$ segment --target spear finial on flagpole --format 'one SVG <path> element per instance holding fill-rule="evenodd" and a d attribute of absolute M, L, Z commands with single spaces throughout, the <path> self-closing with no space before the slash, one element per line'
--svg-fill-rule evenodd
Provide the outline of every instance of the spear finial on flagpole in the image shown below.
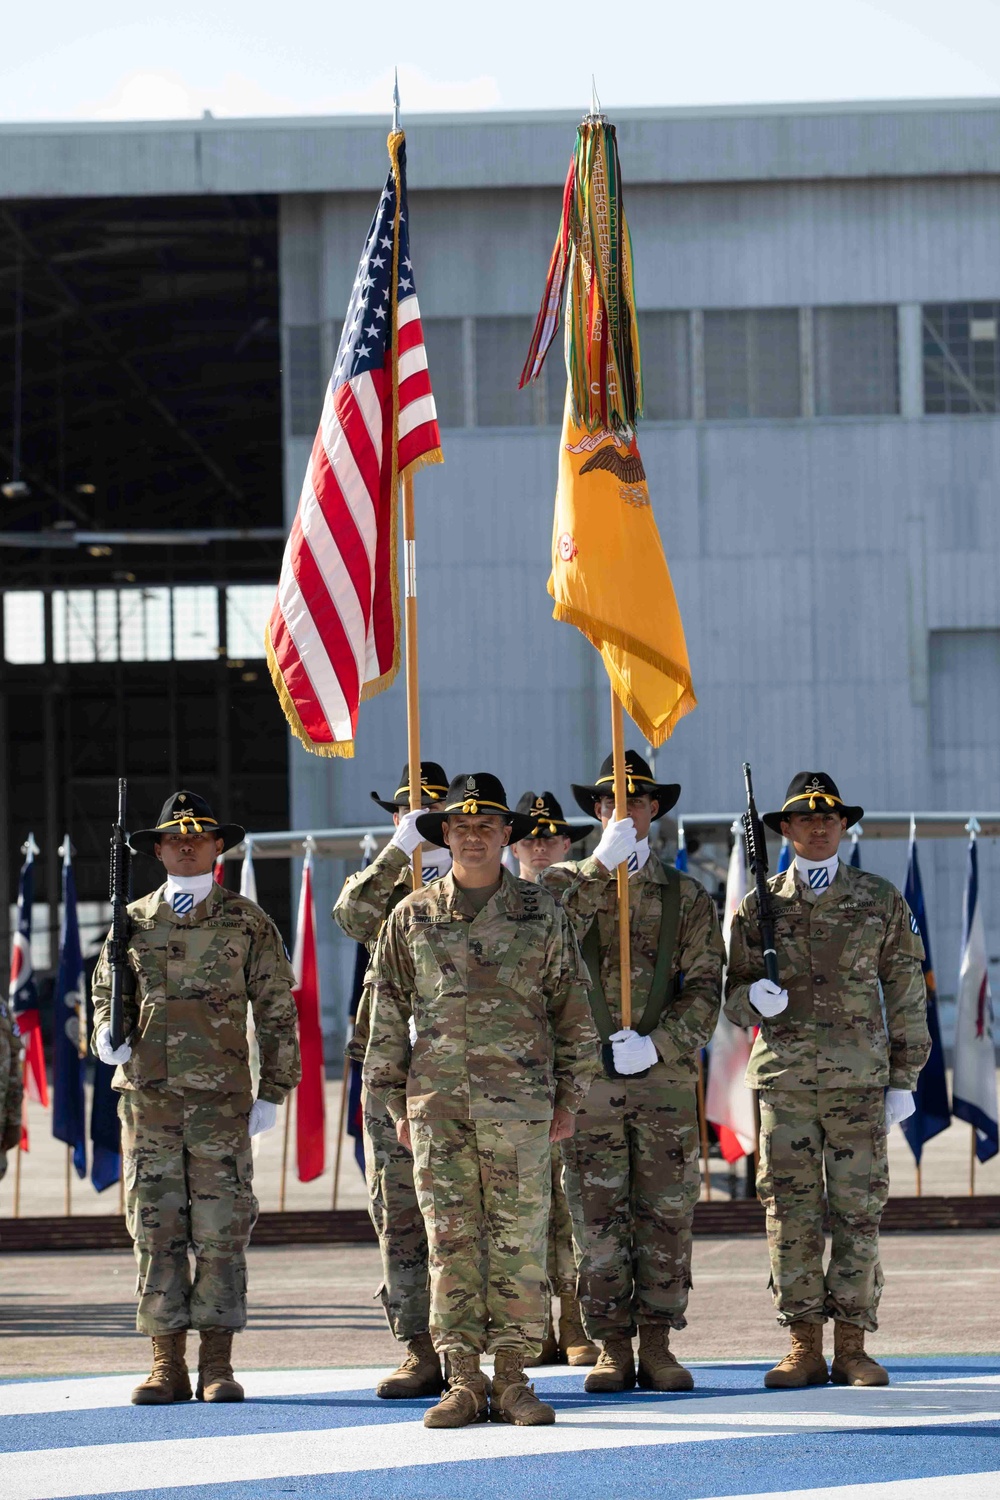
<path fill-rule="evenodd" d="M 600 102 L 596 88 L 595 75 L 592 74 L 591 86 L 591 105 L 589 115 L 590 121 L 597 121 L 603 119 Z"/>
<path fill-rule="evenodd" d="M 398 68 L 394 68 L 393 107 L 393 120 L 392 127 L 393 133 L 399 133 L 401 128 L 400 123 L 400 99 L 398 83 Z"/>
<path fill-rule="evenodd" d="M 981 825 L 975 814 L 970 814 L 970 817 L 965 826 L 965 831 L 967 831 L 972 841 L 975 841 L 981 830 Z"/>
<path fill-rule="evenodd" d="M 29 860 L 33 860 L 41 851 L 40 847 L 35 840 L 33 832 L 29 832 L 26 842 L 21 845 L 21 851 Z"/>

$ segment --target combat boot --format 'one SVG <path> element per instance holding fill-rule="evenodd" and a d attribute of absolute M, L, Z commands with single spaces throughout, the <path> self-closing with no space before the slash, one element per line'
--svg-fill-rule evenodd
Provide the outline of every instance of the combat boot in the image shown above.
<path fill-rule="evenodd" d="M 593 1366 L 598 1362 L 599 1351 L 595 1343 L 589 1339 L 584 1326 L 580 1305 L 576 1298 L 564 1297 L 560 1303 L 559 1336 L 559 1356 L 570 1366 Z"/>
<path fill-rule="evenodd" d="M 410 1399 L 440 1395 L 445 1386 L 439 1356 L 435 1350 L 429 1333 L 423 1333 L 407 1342 L 408 1355 L 398 1368 L 376 1385 L 376 1396 L 385 1399 Z"/>
<path fill-rule="evenodd" d="M 186 1331 L 182 1330 L 168 1334 L 152 1336 L 153 1352 L 152 1374 L 132 1391 L 131 1400 L 133 1404 L 168 1404 L 192 1399 L 192 1391 L 185 1359 Z"/>
<path fill-rule="evenodd" d="M 479 1354 L 451 1350 L 448 1357 L 449 1384 L 439 1402 L 423 1414 L 423 1426 L 430 1428 L 458 1428 L 488 1420 L 488 1386 L 485 1376 L 481 1373 Z"/>
<path fill-rule="evenodd" d="M 244 1401 L 244 1389 L 234 1378 L 231 1361 L 233 1330 L 218 1327 L 200 1330 L 199 1368 L 196 1398 L 200 1401 L 223 1403 L 235 1403 Z"/>
<path fill-rule="evenodd" d="M 525 1360 L 524 1364 L 526 1368 L 534 1368 L 559 1362 L 560 1350 L 556 1340 L 555 1331 L 550 1299 L 543 1341 L 539 1355 Z"/>
<path fill-rule="evenodd" d="M 802 1388 L 806 1386 L 826 1384 L 829 1378 L 828 1368 L 822 1352 L 823 1336 L 823 1324 L 798 1320 L 789 1325 L 791 1347 L 788 1353 L 777 1365 L 765 1373 L 764 1386 L 770 1389 Z"/>
<path fill-rule="evenodd" d="M 555 1412 L 553 1408 L 539 1400 L 523 1373 L 525 1362 L 521 1349 L 501 1348 L 496 1351 L 490 1406 L 491 1421 L 523 1426 L 550 1425 L 555 1422 Z"/>
<path fill-rule="evenodd" d="M 831 1381 L 836 1384 L 864 1387 L 879 1387 L 889 1385 L 889 1373 L 866 1353 L 864 1346 L 865 1332 L 862 1328 L 845 1322 L 834 1321 L 834 1357 L 831 1368 Z"/>
<path fill-rule="evenodd" d="M 644 1389 L 666 1392 L 677 1392 L 690 1391 L 695 1387 L 691 1372 L 681 1365 L 669 1348 L 669 1338 L 670 1330 L 667 1324 L 640 1325 L 639 1334 L 639 1355 L 637 1384 Z"/>
<path fill-rule="evenodd" d="M 615 1393 L 633 1389 L 636 1383 L 636 1371 L 631 1338 L 618 1337 L 604 1340 L 596 1365 L 584 1382 L 584 1391 L 591 1393 Z"/>

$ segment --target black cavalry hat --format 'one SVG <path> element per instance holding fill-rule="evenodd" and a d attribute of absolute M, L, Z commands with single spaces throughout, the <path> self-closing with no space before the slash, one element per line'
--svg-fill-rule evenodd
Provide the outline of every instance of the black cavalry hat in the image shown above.
<path fill-rule="evenodd" d="M 518 801 L 516 811 L 531 818 L 534 824 L 528 838 L 559 836 L 567 837 L 573 842 L 582 841 L 594 829 L 593 823 L 572 823 L 565 819 L 560 803 L 549 790 L 536 795 L 533 791 L 526 791 Z"/>
<path fill-rule="evenodd" d="M 130 846 L 140 852 L 153 855 L 155 843 L 166 833 L 210 833 L 222 839 L 226 850 L 240 843 L 245 837 L 245 829 L 236 823 L 220 824 L 216 819 L 208 802 L 197 794 L 184 789 L 169 796 L 164 804 L 155 827 L 136 831 L 129 836 Z"/>
<path fill-rule="evenodd" d="M 448 789 L 448 779 L 442 767 L 437 763 L 429 761 L 421 761 L 420 766 L 421 800 L 423 806 L 430 806 L 440 801 L 445 795 Z M 370 792 L 371 799 L 390 814 L 400 811 L 409 810 L 410 804 L 409 781 L 409 763 L 404 763 L 400 776 L 399 785 L 391 800 L 384 800 L 374 791 Z"/>
<path fill-rule="evenodd" d="M 443 824 L 449 814 L 485 815 L 500 815 L 511 827 L 510 842 L 515 842 L 531 833 L 534 826 L 533 819 L 508 808 L 504 787 L 498 778 L 486 772 L 459 775 L 453 779 L 448 788 L 443 807 L 424 812 L 416 819 L 416 827 L 424 839 L 444 848 Z"/>
<path fill-rule="evenodd" d="M 780 811 L 763 814 L 763 821 L 773 832 L 781 834 L 781 821 L 794 813 L 833 812 L 846 819 L 848 828 L 860 822 L 864 815 L 863 808 L 845 804 L 841 799 L 837 785 L 827 773 L 809 771 L 797 773 L 789 784 L 784 803 Z"/>
<path fill-rule="evenodd" d="M 628 750 L 626 754 L 626 788 L 628 796 L 647 793 L 659 803 L 654 820 L 658 819 L 675 806 L 681 793 L 681 785 L 658 783 L 653 776 L 648 763 L 634 751 Z M 577 802 L 583 811 L 594 816 L 597 799 L 614 793 L 613 755 L 608 755 L 603 762 L 598 779 L 594 785 L 571 784 Z"/>

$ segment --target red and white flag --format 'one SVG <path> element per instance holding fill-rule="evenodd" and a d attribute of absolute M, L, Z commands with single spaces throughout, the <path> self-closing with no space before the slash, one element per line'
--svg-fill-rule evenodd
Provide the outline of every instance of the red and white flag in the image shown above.
<path fill-rule="evenodd" d="M 297 1011 L 302 1074 L 296 1093 L 296 1139 L 298 1176 L 301 1181 L 310 1181 L 322 1175 L 325 1165 L 325 1113 L 324 1068 L 320 996 L 316 944 L 315 912 L 312 887 L 312 854 L 310 849 L 305 858 L 301 885 L 293 963 L 295 986 L 293 993 Z"/>
<path fill-rule="evenodd" d="M 706 1092 L 706 1118 L 717 1128 L 722 1156 L 728 1162 L 733 1162 L 755 1150 L 756 1128 L 752 1094 L 744 1081 L 751 1049 L 745 1028 L 735 1026 L 721 1011 L 709 1054 L 709 1074 Z M 727 950 L 733 918 L 749 888 L 741 822 L 733 823 L 734 841 L 728 869 L 723 935 Z"/>
<path fill-rule="evenodd" d="M 309 751 L 323 755 L 353 756 L 359 703 L 391 685 L 400 663 L 400 620 L 397 557 L 397 498 L 400 479 L 425 464 L 443 461 L 409 249 L 404 137 L 400 131 L 389 136 L 390 171 L 367 238 L 350 299 L 334 371 L 326 391 L 320 422 L 285 552 L 276 599 L 267 630 L 266 647 L 272 679 L 292 731 Z"/>
<path fill-rule="evenodd" d="M 20 871 L 17 906 L 16 928 L 13 934 L 8 996 L 10 1010 L 24 1048 L 23 1073 L 25 1097 L 48 1108 L 49 1098 L 38 998 L 32 959 L 32 924 L 34 869 L 34 856 L 39 850 L 31 833 L 24 847 L 25 859 Z M 22 1115 L 21 1149 L 28 1150 L 27 1112 Z"/>

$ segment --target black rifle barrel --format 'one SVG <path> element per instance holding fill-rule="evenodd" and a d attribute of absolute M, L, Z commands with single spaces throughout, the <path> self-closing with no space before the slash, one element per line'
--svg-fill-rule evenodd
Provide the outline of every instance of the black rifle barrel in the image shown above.
<path fill-rule="evenodd" d="M 112 908 L 112 923 L 108 946 L 108 955 L 111 977 L 110 1036 L 112 1048 L 118 1049 L 125 1040 L 123 995 L 127 961 L 128 927 L 127 907 L 129 895 L 130 851 L 125 830 L 126 814 L 127 780 L 120 778 L 118 784 L 118 816 L 112 830 L 110 854 L 110 897 Z"/>
<path fill-rule="evenodd" d="M 747 811 L 742 815 L 742 819 L 749 869 L 754 880 L 757 898 L 758 918 L 766 977 L 774 984 L 780 983 L 775 942 L 773 902 L 767 882 L 768 866 L 765 832 L 758 814 L 754 798 L 750 763 L 744 763 L 743 768 L 747 797 Z"/>

